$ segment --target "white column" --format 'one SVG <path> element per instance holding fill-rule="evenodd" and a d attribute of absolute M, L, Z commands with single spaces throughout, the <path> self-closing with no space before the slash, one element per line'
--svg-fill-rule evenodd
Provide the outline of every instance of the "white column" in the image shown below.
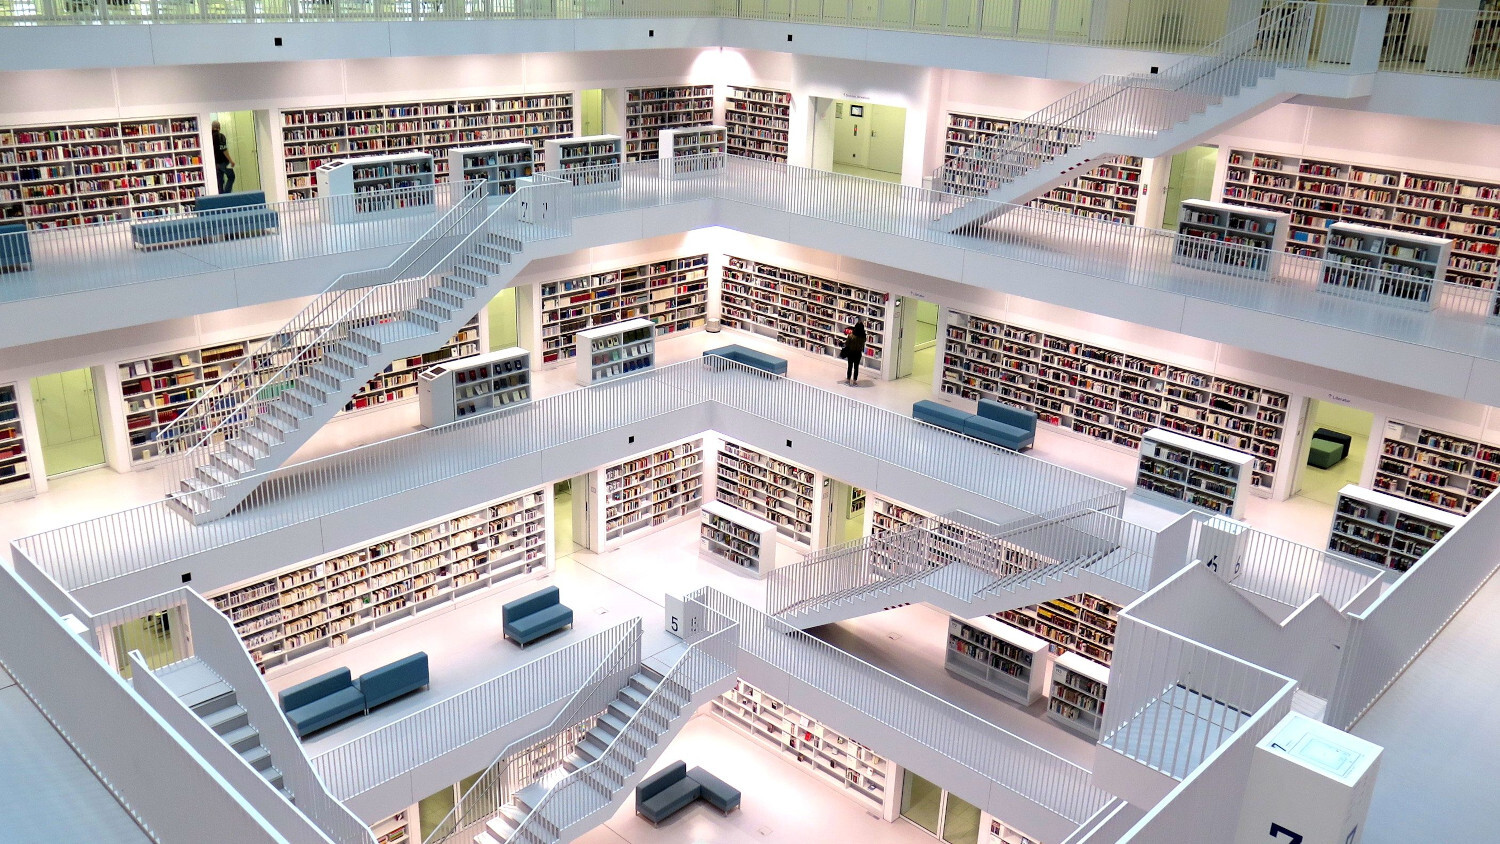
<path fill-rule="evenodd" d="M 1256 745 L 1247 784 L 1242 796 L 1239 831 L 1234 844 L 1360 844 L 1383 748 L 1297 713 L 1290 713 Z"/>

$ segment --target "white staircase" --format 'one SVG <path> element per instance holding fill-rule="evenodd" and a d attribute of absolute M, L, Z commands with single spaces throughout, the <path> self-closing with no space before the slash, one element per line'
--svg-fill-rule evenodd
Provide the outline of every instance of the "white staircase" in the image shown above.
<path fill-rule="evenodd" d="M 281 771 L 275 767 L 269 751 L 262 743 L 259 730 L 250 722 L 247 710 L 239 704 L 236 691 L 206 664 L 194 656 L 158 669 L 154 673 L 166 688 L 170 691 L 248 764 L 291 801 L 295 796 L 285 788 Z"/>

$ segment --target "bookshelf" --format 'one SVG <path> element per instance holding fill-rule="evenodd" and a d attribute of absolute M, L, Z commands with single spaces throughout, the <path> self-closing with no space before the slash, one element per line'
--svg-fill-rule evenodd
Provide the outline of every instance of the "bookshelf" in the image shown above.
<path fill-rule="evenodd" d="M 35 487 L 31 474 L 31 467 L 22 425 L 17 384 L 0 384 L 0 501 L 30 493 Z"/>
<path fill-rule="evenodd" d="M 435 351 L 410 357 L 394 362 L 355 393 L 345 407 L 345 412 L 373 407 L 386 403 L 416 398 L 418 394 L 418 378 L 428 366 L 480 354 L 481 340 L 478 314 L 467 322 L 446 344 Z"/>
<path fill-rule="evenodd" d="M 1328 549 L 1399 571 L 1405 571 L 1414 564 L 1439 540 L 1463 520 L 1461 516 L 1384 493 L 1365 489 L 1351 483 L 1340 490 L 1329 534 Z"/>
<path fill-rule="evenodd" d="M 1319 286 L 1320 290 L 1348 297 L 1379 301 L 1431 311 L 1437 301 L 1433 288 L 1443 280 L 1453 241 L 1448 239 L 1419 235 L 1339 221 L 1329 227 Z"/>
<path fill-rule="evenodd" d="M 945 669 L 950 673 L 990 692 L 1028 706 L 1044 694 L 1048 645 L 1045 640 L 990 618 L 968 620 L 950 616 L 945 648 Z"/>
<path fill-rule="evenodd" d="M 1387 422 L 1373 484 L 1375 490 L 1457 514 L 1467 514 L 1500 485 L 1500 447 L 1410 423 L 1393 420 Z"/>
<path fill-rule="evenodd" d="M 1033 410 L 1044 423 L 1124 449 L 1137 451 L 1144 433 L 1154 427 L 1167 428 L 1255 455 L 1252 490 L 1270 496 L 1275 484 L 1287 428 L 1288 394 L 1049 333 L 949 309 L 938 387 L 941 393 L 972 400 L 989 398 Z"/>
<path fill-rule="evenodd" d="M 994 614 L 990 616 L 1048 641 L 1053 652 L 1059 654 L 1071 653 L 1104 666 L 1110 666 L 1117 626 L 1118 614 L 1122 607 L 1096 595 L 1083 593 Z"/>
<path fill-rule="evenodd" d="M 1243 511 L 1243 493 L 1249 485 L 1254 456 L 1160 428 L 1148 431 L 1142 438 L 1136 481 L 1137 488 L 1170 499 L 1180 501 L 1226 516 L 1237 516 Z"/>
<path fill-rule="evenodd" d="M 487 413 L 529 402 L 531 398 L 530 353 L 522 348 L 510 348 L 486 354 L 463 358 L 460 363 L 433 365 L 418 375 L 419 416 L 422 427 L 436 427 L 478 414 Z"/>
<path fill-rule="evenodd" d="M 410 831 L 407 819 L 408 810 L 402 810 L 387 818 L 372 825 L 371 830 L 375 836 L 375 844 L 410 844 Z"/>
<path fill-rule="evenodd" d="M 491 586 L 547 568 L 550 561 L 551 485 L 493 501 L 474 509 L 393 533 L 375 541 L 293 565 L 207 596 L 231 621 L 262 671 L 325 648 L 338 647 L 353 639 Z"/>
<path fill-rule="evenodd" d="M 534 287 L 523 288 L 523 296 L 529 299 L 534 291 L 540 298 L 539 305 L 542 367 L 557 365 L 576 356 L 575 334 L 591 326 L 605 325 L 628 319 L 648 317 L 655 323 L 657 337 L 704 328 L 707 313 L 708 257 L 705 253 L 632 266 L 542 283 Z"/>
<path fill-rule="evenodd" d="M 982 825 L 987 823 L 987 837 L 983 844 L 1042 844 L 1039 840 L 1022 832 L 999 819 L 986 812 L 981 814 Z"/>
<path fill-rule="evenodd" d="M 588 174 L 569 177 L 573 184 L 580 186 L 618 183 L 620 179 L 619 167 L 623 159 L 623 140 L 618 135 L 595 135 L 575 138 L 549 139 L 544 143 L 545 168 L 554 174 L 569 170 L 592 169 Z"/>
<path fill-rule="evenodd" d="M 873 537 L 894 531 L 898 532 L 925 525 L 933 541 L 927 547 L 929 565 L 936 567 L 955 561 L 962 561 L 971 553 L 967 547 L 972 545 L 993 564 L 997 550 L 1008 574 L 1033 569 L 1046 562 L 1022 547 L 1001 540 L 990 538 L 981 531 L 951 519 L 935 519 L 929 514 L 911 509 L 880 496 L 875 496 L 875 504 L 870 516 L 869 534 Z M 883 551 L 876 549 L 874 553 L 877 563 L 894 574 L 897 567 L 884 563 Z"/>
<path fill-rule="evenodd" d="M 737 86 L 730 85 L 725 100 L 724 121 L 727 132 L 726 147 L 729 154 L 748 158 L 786 163 L 788 159 L 792 97 L 789 92 L 773 89 Z"/>
<path fill-rule="evenodd" d="M 579 331 L 575 338 L 576 379 L 580 385 L 587 386 L 628 376 L 654 365 L 655 353 L 654 340 L 655 336 L 654 323 L 648 318 L 635 318 L 595 328 Z"/>
<path fill-rule="evenodd" d="M 515 192 L 518 179 L 532 176 L 535 170 L 536 149 L 530 142 L 512 142 L 501 144 L 492 144 L 452 148 L 447 150 L 446 172 L 458 181 L 485 180 L 487 193 L 492 196 L 504 196 Z"/>
<path fill-rule="evenodd" d="M 1053 663 L 1048 714 L 1051 719 L 1091 739 L 1097 740 L 1103 725 L 1103 717 L 1109 679 L 1109 669 L 1071 653 L 1060 655 Z"/>
<path fill-rule="evenodd" d="M 626 162 L 658 160 L 660 130 L 707 125 L 713 123 L 714 105 L 714 85 L 688 85 L 639 88 L 629 88 L 624 91 L 624 133 Z"/>
<path fill-rule="evenodd" d="M 197 400 L 203 388 L 214 383 L 240 365 L 249 353 L 260 346 L 268 338 L 259 337 L 246 340 L 229 341 L 193 349 L 154 355 L 117 364 L 131 463 L 143 463 L 177 451 L 172 445 L 158 440 L 159 433 Z M 292 349 L 286 352 L 263 355 L 256 360 L 257 368 L 278 368 L 292 362 Z"/>
<path fill-rule="evenodd" d="M 521 142 L 532 144 L 535 158 L 546 138 L 569 137 L 574 133 L 573 94 L 562 92 L 514 96 L 288 109 L 281 112 L 281 149 L 287 199 L 303 199 L 314 195 L 313 174 L 324 162 L 354 156 L 419 151 L 430 153 L 436 161 L 436 181 L 447 181 L 450 148 Z"/>
<path fill-rule="evenodd" d="M 712 700 L 712 712 L 726 722 L 778 750 L 815 773 L 815 778 L 839 791 L 859 805 L 887 820 L 895 818 L 898 769 L 894 763 L 856 741 L 837 732 L 742 680 L 737 680 L 735 688 Z"/>
<path fill-rule="evenodd" d="M 1223 202 L 1291 213 L 1287 251 L 1314 258 L 1324 258 L 1330 225 L 1339 221 L 1386 227 L 1397 231 L 1453 240 L 1446 267 L 1446 281 L 1489 289 L 1495 288 L 1500 249 L 1500 183 L 1449 175 L 1418 173 L 1396 168 L 1232 148 L 1228 150 L 1222 193 Z"/>
<path fill-rule="evenodd" d="M 595 473 L 600 515 L 592 529 L 596 531 L 592 548 L 601 551 L 691 516 L 703 504 L 703 481 L 704 441 L 699 438 L 652 452 L 644 452 L 622 462 L 605 467 Z"/>
<path fill-rule="evenodd" d="M 817 489 L 815 473 L 738 443 L 726 440 L 717 455 L 716 499 L 732 507 L 759 517 L 774 524 L 780 534 L 792 542 L 807 547 L 814 547 L 814 526 L 815 498 Z"/>
<path fill-rule="evenodd" d="M 339 202 L 333 209 L 335 220 L 345 223 L 363 216 L 433 205 L 435 197 L 430 189 L 435 183 L 435 164 L 432 156 L 424 152 L 411 152 L 337 160 L 320 165 L 315 172 L 318 196 L 322 198 L 353 197 L 351 202 Z M 399 190 L 400 194 L 370 195 Z"/>
<path fill-rule="evenodd" d="M 661 175 L 668 178 L 696 173 L 722 170 L 725 166 L 727 138 L 725 126 L 709 126 L 660 130 L 658 147 L 662 163 Z"/>
<path fill-rule="evenodd" d="M 179 115 L 138 119 L 0 127 L 0 222 L 25 222 L 32 230 L 122 220 L 139 219 L 191 210 L 197 197 L 204 192 L 206 173 L 199 122 L 194 115 Z"/>
<path fill-rule="evenodd" d="M 761 577 L 775 567 L 777 529 L 775 525 L 738 510 L 719 501 L 711 501 L 703 505 L 703 517 L 700 529 L 700 550 L 707 556 L 726 561 L 743 570 Z"/>
<path fill-rule="evenodd" d="M 1178 234 L 1172 258 L 1173 263 L 1211 271 L 1263 279 L 1274 277 L 1287 236 L 1290 216 L 1286 213 L 1193 199 L 1182 200 L 1179 213 Z"/>
<path fill-rule="evenodd" d="M 843 329 L 857 318 L 864 318 L 868 336 L 862 365 L 887 377 L 886 326 L 894 323 L 894 299 L 887 293 L 757 261 L 726 255 L 722 273 L 721 324 L 770 337 L 785 345 L 819 355 L 838 356 L 843 340 Z"/>

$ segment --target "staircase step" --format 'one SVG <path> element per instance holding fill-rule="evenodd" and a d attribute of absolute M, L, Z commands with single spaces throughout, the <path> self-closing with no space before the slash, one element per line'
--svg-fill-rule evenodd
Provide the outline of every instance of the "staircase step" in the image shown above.
<path fill-rule="evenodd" d="M 224 735 L 248 724 L 248 714 L 244 707 L 237 704 L 237 703 L 200 716 L 204 723 L 217 734 Z"/>
<path fill-rule="evenodd" d="M 240 753 L 243 759 L 255 769 L 263 771 L 271 766 L 270 752 L 262 745 L 258 744 L 253 747 Z"/>
<path fill-rule="evenodd" d="M 628 718 L 620 716 L 613 711 L 607 710 L 599 719 L 601 725 L 609 729 L 613 734 L 618 735 L 624 731 L 628 723 Z"/>
<path fill-rule="evenodd" d="M 259 438 L 242 433 L 238 436 L 225 443 L 226 453 L 232 455 L 234 459 L 246 465 L 253 471 L 256 463 L 269 456 L 270 450 L 267 444 Z"/>
<path fill-rule="evenodd" d="M 166 498 L 169 507 L 191 521 L 197 522 L 195 518 L 209 512 L 210 506 L 195 492 L 180 491 L 169 493 Z"/>
<path fill-rule="evenodd" d="M 660 685 L 660 680 L 643 673 L 637 673 L 630 678 L 629 683 L 632 686 L 649 695 L 653 691 Z"/>
<path fill-rule="evenodd" d="M 271 766 L 260 770 L 261 775 L 274 787 L 286 794 L 289 799 L 293 799 L 293 795 L 285 790 L 283 775 L 281 771 L 275 767 Z"/>
<path fill-rule="evenodd" d="M 221 733 L 221 737 L 237 752 L 247 751 L 256 746 L 260 745 L 260 735 L 257 729 L 248 723 L 228 732 Z"/>
<path fill-rule="evenodd" d="M 638 708 L 644 704 L 649 693 L 645 692 L 633 687 L 628 686 L 622 689 L 618 698 L 627 701 L 632 705 Z"/>
<path fill-rule="evenodd" d="M 196 716 L 201 718 L 208 714 L 230 706 L 237 705 L 237 698 L 234 689 L 221 680 L 178 696 Z"/>
<path fill-rule="evenodd" d="M 548 787 L 541 782 L 535 782 L 521 789 L 515 793 L 514 798 L 516 804 L 528 812 L 532 811 L 548 791 Z"/>
<path fill-rule="evenodd" d="M 466 297 L 474 297 L 483 286 L 455 276 L 446 274 L 440 278 L 440 287 L 446 289 L 453 290 Z"/>
<path fill-rule="evenodd" d="M 255 471 L 255 466 L 253 462 L 245 459 L 242 455 L 226 447 L 226 449 L 211 456 L 209 465 L 221 469 L 233 479 L 237 479 Z"/>
<path fill-rule="evenodd" d="M 230 472 L 224 465 L 210 463 L 197 467 L 196 471 L 197 479 L 202 480 L 207 486 L 220 486 L 229 484 L 238 479 L 238 475 Z M 218 454 L 213 456 L 218 459 Z"/>
<path fill-rule="evenodd" d="M 635 715 L 640 706 L 618 698 L 611 702 L 606 711 L 609 714 L 613 714 L 622 721 L 627 721 Z"/>
<path fill-rule="evenodd" d="M 487 829 L 476 834 L 474 840 L 475 844 L 506 844 L 508 838 L 508 834 L 497 834 L 488 830 L 488 824 Z M 496 822 L 493 818 L 489 823 L 492 824 Z"/>

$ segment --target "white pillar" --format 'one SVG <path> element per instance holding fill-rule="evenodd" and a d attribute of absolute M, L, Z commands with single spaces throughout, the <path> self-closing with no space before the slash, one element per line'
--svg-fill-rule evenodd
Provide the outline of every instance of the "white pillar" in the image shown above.
<path fill-rule="evenodd" d="M 1247 786 L 1243 793 L 1239 829 L 1234 844 L 1360 844 L 1383 748 L 1302 715 L 1291 712 L 1256 745 Z"/>

